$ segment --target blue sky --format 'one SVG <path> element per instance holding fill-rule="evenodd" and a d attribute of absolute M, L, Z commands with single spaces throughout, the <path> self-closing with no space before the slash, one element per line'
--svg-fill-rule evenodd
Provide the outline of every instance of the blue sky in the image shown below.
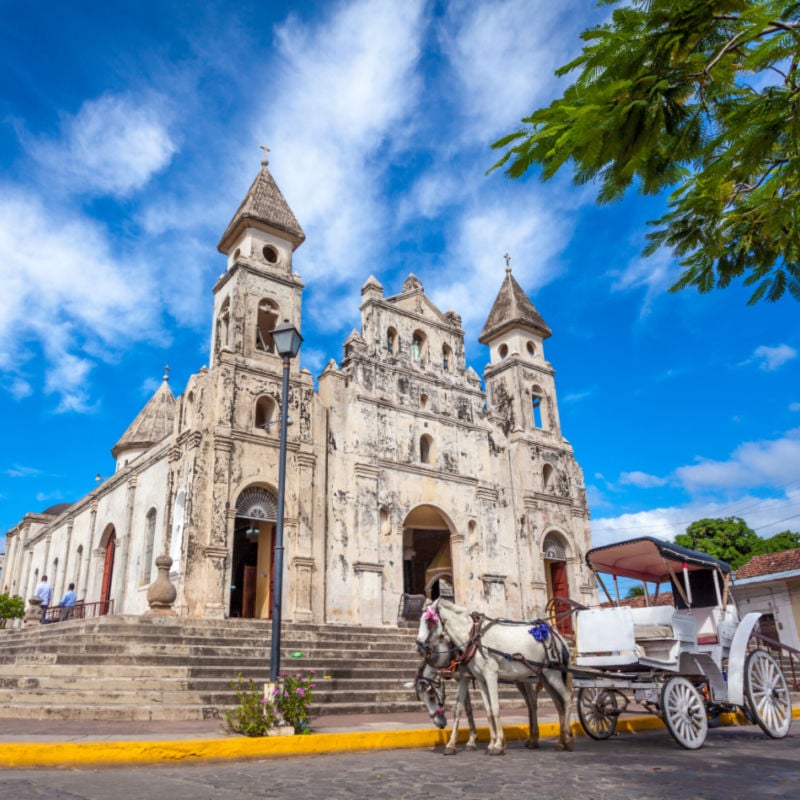
<path fill-rule="evenodd" d="M 791 299 L 749 309 L 740 285 L 708 295 L 666 293 L 677 272 L 668 252 L 641 259 L 646 220 L 659 216 L 665 200 L 632 195 L 616 205 L 597 208 L 592 187 L 573 187 L 567 173 L 544 185 L 533 174 L 518 182 L 486 171 L 495 158 L 488 145 L 564 87 L 552 72 L 579 51 L 578 33 L 599 17 L 592 0 L 350 0 L 342 2 L 180 2 L 165 0 L 23 4 L 0 0 L 0 367 L 0 532 L 11 528 L 26 512 L 77 499 L 115 468 L 109 451 L 157 386 L 167 363 L 175 395 L 208 359 L 213 284 L 226 265 L 215 245 L 259 168 L 262 142 L 270 145 L 270 168 L 308 237 L 293 262 L 305 281 L 302 364 L 318 375 L 330 357 L 341 360 L 343 340 L 358 323 L 359 287 L 373 273 L 392 295 L 413 271 L 435 303 L 463 315 L 469 361 L 481 375 L 489 354 L 476 340 L 504 275 L 503 253 L 510 252 L 514 274 L 554 332 L 544 348 L 556 371 L 563 430 L 585 472 L 596 544 L 643 534 L 671 537 L 699 517 L 740 515 L 763 536 L 800 525 L 800 305 Z"/>

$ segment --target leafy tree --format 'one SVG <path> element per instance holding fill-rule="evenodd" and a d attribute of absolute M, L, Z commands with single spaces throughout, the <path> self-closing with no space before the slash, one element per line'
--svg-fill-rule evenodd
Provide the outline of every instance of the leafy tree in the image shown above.
<path fill-rule="evenodd" d="M 729 563 L 732 569 L 736 569 L 760 551 L 758 549 L 763 540 L 739 517 L 729 517 L 725 518 L 707 518 L 696 521 L 688 526 L 686 534 L 681 534 L 675 537 L 676 544 L 711 555 Z"/>
<path fill-rule="evenodd" d="M 800 548 L 800 533 L 787 530 L 766 539 L 761 539 L 757 551 L 758 554 L 767 553 L 774 553 L 797 548 Z"/>
<path fill-rule="evenodd" d="M 24 602 L 20 596 L 10 596 L 6 594 L 0 594 L 0 629 L 5 628 L 9 619 L 23 618 L 25 607 Z"/>
<path fill-rule="evenodd" d="M 635 585 L 630 587 L 627 594 L 627 598 L 632 598 L 642 596 L 644 596 L 644 587 L 640 585 Z"/>
<path fill-rule="evenodd" d="M 667 245 L 681 260 L 682 273 L 671 292 L 694 286 L 701 292 L 728 286 L 734 278 L 744 277 L 744 285 L 755 287 L 748 304 L 779 299 L 787 290 L 800 301 L 800 72 L 800 2 L 777 0 L 600 0 L 599 5 L 615 5 L 611 20 L 581 34 L 585 44 L 581 55 L 556 71 L 559 76 L 578 70 L 577 78 L 558 100 L 522 120 L 524 127 L 492 144 L 505 152 L 492 169 L 504 166 L 507 176 L 517 178 L 537 164 L 545 181 L 571 161 L 576 184 L 599 180 L 598 203 L 619 199 L 634 183 L 644 195 L 672 188 L 667 213 L 653 222 L 645 255 Z"/>

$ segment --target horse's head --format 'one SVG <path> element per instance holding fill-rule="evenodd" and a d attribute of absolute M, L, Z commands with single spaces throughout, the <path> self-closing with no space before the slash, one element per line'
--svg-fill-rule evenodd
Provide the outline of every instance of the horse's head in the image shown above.
<path fill-rule="evenodd" d="M 446 634 L 439 612 L 439 600 L 426 604 L 421 617 L 416 643 L 417 650 L 424 657 L 427 664 L 436 669 L 444 668 L 451 662 L 452 644 Z"/>
<path fill-rule="evenodd" d="M 423 663 L 418 672 L 414 684 L 417 697 L 425 706 L 436 727 L 441 729 L 445 728 L 447 723 L 444 709 L 445 697 L 444 682 L 436 669 L 430 667 L 427 663 Z"/>

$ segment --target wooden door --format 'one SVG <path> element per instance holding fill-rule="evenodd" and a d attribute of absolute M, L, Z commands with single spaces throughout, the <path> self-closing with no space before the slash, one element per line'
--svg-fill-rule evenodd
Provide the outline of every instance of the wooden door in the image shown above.
<path fill-rule="evenodd" d="M 109 613 L 109 608 L 111 596 L 111 591 L 115 553 L 115 548 L 116 538 L 115 531 L 112 530 L 108 539 L 105 550 L 105 556 L 103 576 L 101 590 L 100 606 L 99 613 L 104 616 Z"/>
<path fill-rule="evenodd" d="M 550 561 L 550 572 L 552 597 L 569 598 L 569 588 L 568 584 L 566 562 L 560 561 Z M 573 635 L 573 629 L 571 616 L 566 614 L 562 617 L 560 617 L 557 626 L 559 632 L 565 635 Z M 561 608 L 565 611 L 565 606 Z"/>
<path fill-rule="evenodd" d="M 242 618 L 254 618 L 256 605 L 257 573 L 257 567 L 254 565 L 244 565 L 243 572 Z"/>

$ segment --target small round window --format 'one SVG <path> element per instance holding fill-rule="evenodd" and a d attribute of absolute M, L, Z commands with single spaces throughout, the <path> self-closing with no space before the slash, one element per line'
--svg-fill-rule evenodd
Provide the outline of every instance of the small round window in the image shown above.
<path fill-rule="evenodd" d="M 263 254 L 264 258 L 267 262 L 272 264 L 277 263 L 278 259 L 278 252 L 272 245 L 268 245 L 263 248 Z"/>

